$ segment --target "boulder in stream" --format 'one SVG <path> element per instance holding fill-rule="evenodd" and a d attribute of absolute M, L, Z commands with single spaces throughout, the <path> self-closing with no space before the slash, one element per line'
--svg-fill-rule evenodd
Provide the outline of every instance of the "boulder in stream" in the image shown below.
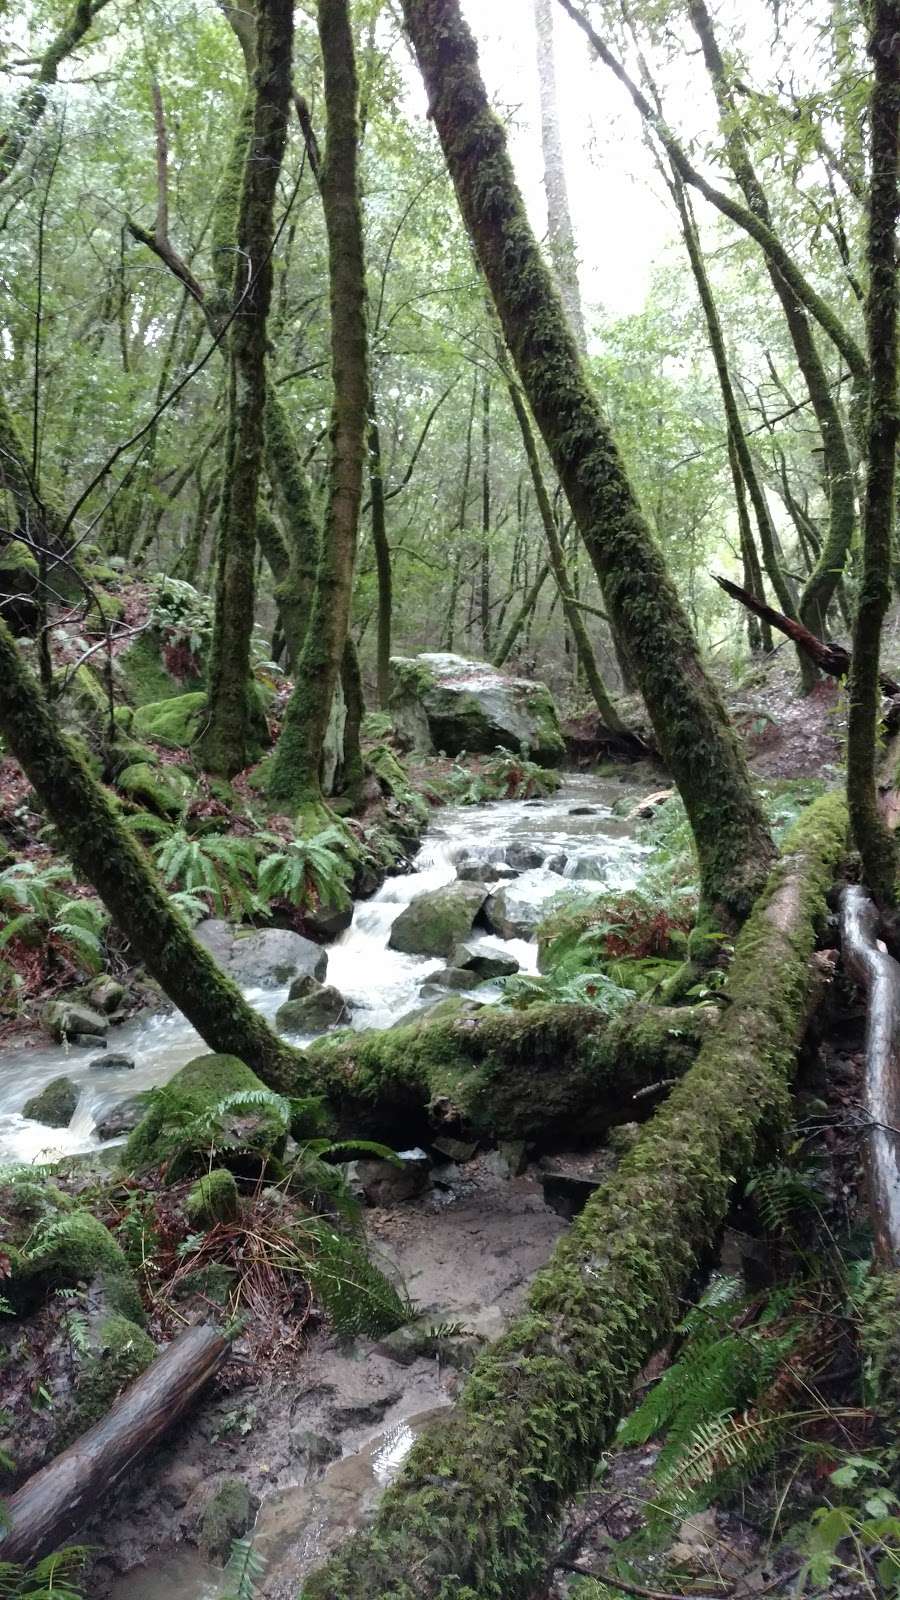
<path fill-rule="evenodd" d="M 96 979 L 87 994 L 92 1008 L 105 1015 L 109 1015 L 119 1010 L 125 999 L 127 991 L 124 985 L 107 973 Z"/>
<path fill-rule="evenodd" d="M 95 1136 L 104 1143 L 131 1134 L 141 1120 L 147 1108 L 145 1099 L 141 1096 L 133 1096 L 108 1106 L 97 1118 L 94 1127 Z"/>
<path fill-rule="evenodd" d="M 453 968 L 462 970 L 466 975 L 469 985 L 474 980 L 491 980 L 513 975 L 519 971 L 519 962 L 514 958 L 493 950 L 463 943 L 458 946 L 452 956 Z M 431 981 L 437 981 L 439 974 L 434 974 Z"/>
<path fill-rule="evenodd" d="M 109 1028 L 109 1020 L 105 1015 L 77 1002 L 62 1000 L 56 1000 L 49 1003 L 44 1009 L 42 1017 L 45 1026 L 59 1043 L 88 1036 L 103 1039 Z"/>
<path fill-rule="evenodd" d="M 87 1064 L 90 1071 L 107 1071 L 134 1070 L 136 1064 L 133 1057 L 124 1053 L 111 1052 L 95 1057 Z"/>
<path fill-rule="evenodd" d="M 22 1109 L 23 1116 L 51 1128 L 68 1128 L 76 1108 L 79 1096 L 77 1087 L 68 1076 L 59 1076 L 51 1081 L 38 1093 L 26 1101 Z"/>
<path fill-rule="evenodd" d="M 309 975 L 321 982 L 327 970 L 327 952 L 320 946 L 289 929 L 273 928 L 248 931 L 234 930 L 227 922 L 220 919 L 206 919 L 195 930 L 195 935 L 221 966 L 239 985 L 250 987 L 276 987 L 289 983 L 297 977 Z"/>
<path fill-rule="evenodd" d="M 404 953 L 448 958 L 457 943 L 470 931 L 486 897 L 486 891 L 481 884 L 457 882 L 417 895 L 393 923 L 388 943 L 390 948 Z"/>
<path fill-rule="evenodd" d="M 565 883 L 554 873 L 537 869 L 523 874 L 512 883 L 505 885 L 490 896 L 484 909 L 484 916 L 491 931 L 505 939 L 519 938 L 530 939 L 545 916 L 549 902 L 565 888 Z"/>
<path fill-rule="evenodd" d="M 324 985 L 304 978 L 292 984 L 292 993 L 298 982 L 305 986 L 303 994 L 284 1003 L 276 1013 L 276 1026 L 282 1031 L 300 1034 L 317 1033 L 349 1021 L 350 1014 L 348 1005 L 339 990 L 331 985 Z"/>
<path fill-rule="evenodd" d="M 554 702 L 546 685 L 512 677 L 489 664 L 446 653 L 430 653 L 411 658 L 393 658 L 390 709 L 395 728 L 413 749 L 429 753 L 489 753 L 502 747 L 545 764 L 559 764 L 566 752 Z"/>

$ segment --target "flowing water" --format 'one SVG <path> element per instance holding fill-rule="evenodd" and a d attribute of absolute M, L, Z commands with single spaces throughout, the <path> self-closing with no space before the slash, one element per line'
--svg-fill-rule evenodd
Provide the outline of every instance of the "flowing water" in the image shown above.
<path fill-rule="evenodd" d="M 401 954 L 387 947 L 391 924 L 416 895 L 452 882 L 459 861 L 504 862 L 510 847 L 532 844 L 566 860 L 560 872 L 533 868 L 518 881 L 521 893 L 537 904 L 571 889 L 627 889 L 637 880 L 643 848 L 632 839 L 630 826 L 613 815 L 612 804 L 626 792 L 621 785 L 573 774 L 555 795 L 542 801 L 505 802 L 439 810 L 408 873 L 389 876 L 373 898 L 357 904 L 350 929 L 328 950 L 327 982 L 338 987 L 352 1007 L 352 1025 L 358 1029 L 388 1027 L 418 1004 L 424 983 L 445 961 Z M 94 1131 L 97 1118 L 139 1091 L 164 1083 L 180 1066 L 207 1047 L 181 1013 L 169 1011 L 140 1016 L 109 1032 L 109 1052 L 134 1058 L 134 1070 L 105 1068 L 96 1047 L 13 1048 L 0 1055 L 0 1160 L 40 1161 L 101 1147 Z M 50 1080 L 64 1073 L 79 1087 L 79 1103 L 69 1128 L 53 1130 L 21 1116 L 21 1106 Z M 479 946 L 515 956 L 524 972 L 536 971 L 536 945 L 523 939 L 502 940 L 485 932 L 473 936 Z M 248 1000 L 270 1020 L 287 996 L 286 988 L 246 990 Z M 491 997 L 482 987 L 479 998 Z"/>

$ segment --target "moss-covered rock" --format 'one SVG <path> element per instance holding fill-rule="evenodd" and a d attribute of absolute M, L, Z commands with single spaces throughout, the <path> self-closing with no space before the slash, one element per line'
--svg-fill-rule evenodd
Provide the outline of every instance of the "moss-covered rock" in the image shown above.
<path fill-rule="evenodd" d="M 392 684 L 390 707 L 395 726 L 418 750 L 430 751 L 488 753 L 501 747 L 552 765 L 561 762 L 566 750 L 553 700 L 545 685 L 522 679 L 514 679 L 485 662 L 471 661 L 455 655 L 435 653 L 391 660 Z"/>
<path fill-rule="evenodd" d="M 105 1015 L 85 1005 L 69 1000 L 57 1000 L 49 1003 L 43 1010 L 42 1019 L 44 1025 L 57 1041 L 62 1042 L 84 1036 L 104 1036 L 109 1030 L 109 1020 Z"/>
<path fill-rule="evenodd" d="M 192 786 L 190 778 L 177 767 L 151 765 L 145 762 L 140 762 L 121 771 L 116 779 L 116 786 L 133 800 L 148 808 L 167 816 L 173 817 L 180 814 L 191 792 Z"/>
<path fill-rule="evenodd" d="M 223 1562 L 227 1559 L 233 1541 L 246 1533 L 252 1523 L 258 1503 L 243 1480 L 231 1477 L 220 1481 L 208 1501 L 201 1517 L 198 1533 L 198 1542 L 204 1553 L 211 1559 Z"/>
<path fill-rule="evenodd" d="M 194 691 L 138 706 L 131 726 L 133 734 L 140 738 L 148 738 L 169 748 L 183 748 L 192 745 L 200 735 L 205 715 L 207 699 L 205 692 Z"/>
<path fill-rule="evenodd" d="M 100 1317 L 88 1332 L 89 1350 L 82 1358 L 77 1373 L 73 1405 L 57 1437 L 56 1444 L 60 1448 L 79 1436 L 105 1416 L 113 1402 L 127 1385 L 143 1372 L 156 1357 L 157 1351 L 152 1338 L 134 1321 L 115 1312 Z"/>
<path fill-rule="evenodd" d="M 478 884 L 457 882 L 417 896 L 400 914 L 392 926 L 389 941 L 390 947 L 400 952 L 448 958 L 455 947 L 469 933 L 486 897 L 484 889 Z"/>
<path fill-rule="evenodd" d="M 124 1002 L 127 992 L 125 986 L 109 974 L 103 974 L 94 981 L 89 988 L 88 995 L 91 1006 L 104 1015 L 110 1015 L 118 1011 Z"/>
<path fill-rule="evenodd" d="M 10 579 L 20 577 L 35 580 L 39 578 L 39 565 L 33 553 L 19 540 L 13 539 L 0 550 L 0 583 L 8 584 Z"/>
<path fill-rule="evenodd" d="M 313 983 L 304 995 L 290 999 L 281 1006 L 276 1014 L 276 1025 L 281 1031 L 299 1034 L 309 1034 L 321 1032 L 330 1027 L 341 1025 L 349 1020 L 349 1008 L 339 990 L 333 986 Z"/>
<path fill-rule="evenodd" d="M 14 1305 L 21 1296 L 98 1281 L 109 1309 L 135 1323 L 144 1324 L 144 1315 L 138 1291 L 123 1251 L 108 1229 L 88 1211 L 74 1210 L 60 1216 L 38 1232 L 24 1249 L 19 1271 L 11 1279 L 10 1295 Z"/>
<path fill-rule="evenodd" d="M 77 1106 L 79 1095 L 75 1084 L 65 1075 L 52 1080 L 37 1094 L 29 1098 L 22 1107 L 22 1115 L 51 1128 L 68 1127 Z"/>
<path fill-rule="evenodd" d="M 166 699 L 180 697 L 184 692 L 184 684 L 175 678 L 167 671 L 161 655 L 161 639 L 151 628 L 138 637 L 119 659 L 129 697 L 135 706 L 139 707 Z"/>
<path fill-rule="evenodd" d="M 239 1202 L 237 1187 L 232 1173 L 226 1169 L 216 1168 L 203 1176 L 190 1191 L 185 1202 L 185 1213 L 194 1226 L 209 1227 L 220 1221 L 230 1221 L 238 1214 Z"/>
<path fill-rule="evenodd" d="M 289 1125 L 289 1104 L 268 1092 L 256 1074 L 237 1058 L 226 1054 L 206 1054 L 192 1059 L 174 1075 L 161 1093 L 151 1100 L 148 1111 L 128 1139 L 123 1154 L 123 1167 L 132 1171 L 167 1159 L 172 1176 L 189 1169 L 214 1146 L 221 1160 L 252 1155 L 258 1158 L 282 1154 Z"/>

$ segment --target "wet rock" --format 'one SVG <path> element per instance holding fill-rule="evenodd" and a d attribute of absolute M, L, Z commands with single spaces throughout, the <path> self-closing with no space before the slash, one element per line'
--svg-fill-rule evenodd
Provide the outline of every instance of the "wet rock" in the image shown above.
<path fill-rule="evenodd" d="M 347 1178 L 352 1190 L 360 1195 L 369 1206 L 389 1207 L 409 1201 L 424 1192 L 430 1181 L 431 1160 L 421 1148 L 401 1153 L 396 1164 L 380 1159 L 359 1159 L 347 1165 Z"/>
<path fill-rule="evenodd" d="M 94 1131 L 97 1137 L 104 1142 L 122 1137 L 131 1133 L 141 1120 L 146 1109 L 146 1103 L 142 1097 L 132 1097 L 113 1106 L 102 1112 L 95 1122 Z"/>
<path fill-rule="evenodd" d="M 544 1202 L 552 1210 L 569 1221 L 580 1214 L 589 1199 L 600 1185 L 600 1179 L 589 1178 L 564 1172 L 547 1171 L 543 1174 L 542 1179 Z"/>
<path fill-rule="evenodd" d="M 318 984 L 313 979 L 313 985 L 302 997 L 288 1000 L 277 1011 L 275 1020 L 278 1028 L 282 1031 L 304 1034 L 322 1032 L 329 1028 L 349 1021 L 350 1011 L 344 998 L 335 986 Z"/>
<path fill-rule="evenodd" d="M 432 1148 L 449 1161 L 459 1164 L 463 1164 L 473 1159 L 478 1149 L 477 1142 L 464 1141 L 448 1136 L 442 1136 L 432 1141 Z"/>
<path fill-rule="evenodd" d="M 555 764 L 564 759 L 565 747 L 552 697 L 544 684 L 512 678 L 486 662 L 471 661 L 449 653 L 430 653 L 411 658 L 394 658 L 391 663 L 392 679 L 390 710 L 395 728 L 413 749 L 432 753 L 439 750 L 453 756 L 461 752 L 490 753 L 499 747 L 528 754 L 539 762 Z"/>
<path fill-rule="evenodd" d="M 45 1026 L 58 1042 L 74 1041 L 83 1036 L 92 1036 L 102 1043 L 109 1028 L 109 1022 L 106 1016 L 84 1005 L 72 1001 L 58 1000 L 49 1003 L 44 1009 L 42 1017 Z"/>
<path fill-rule="evenodd" d="M 304 912 L 303 924 L 316 938 L 326 941 L 333 941 L 352 924 L 353 912 L 352 904 L 349 899 L 343 905 L 319 905 L 314 909 Z"/>
<path fill-rule="evenodd" d="M 288 993 L 289 1000 L 301 1000 L 323 987 L 318 979 L 311 974 L 305 974 L 294 979 L 290 985 Z"/>
<path fill-rule="evenodd" d="M 61 1076 L 52 1080 L 37 1094 L 28 1099 L 22 1107 L 22 1115 L 51 1128 L 68 1128 L 77 1106 L 79 1096 L 77 1088 L 70 1078 Z"/>
<path fill-rule="evenodd" d="M 160 1496 L 177 1510 L 186 1505 L 203 1481 L 204 1473 L 202 1468 L 177 1459 L 166 1469 L 158 1475 L 157 1482 Z"/>
<path fill-rule="evenodd" d="M 109 975 L 103 975 L 92 984 L 88 992 L 89 1004 L 97 1011 L 105 1015 L 109 1015 L 119 1010 L 126 996 L 125 986 Z"/>
<path fill-rule="evenodd" d="M 373 1425 L 381 1421 L 387 1411 L 393 1405 L 403 1398 L 403 1390 L 395 1387 L 374 1396 L 352 1400 L 332 1406 L 328 1418 L 335 1428 L 344 1429 L 360 1428 Z"/>
<path fill-rule="evenodd" d="M 223 1563 L 227 1560 L 233 1541 L 246 1533 L 251 1526 L 259 1503 L 258 1498 L 252 1495 L 246 1483 L 238 1478 L 229 1477 L 218 1480 L 208 1497 L 198 1521 L 198 1545 L 210 1559 Z"/>
<path fill-rule="evenodd" d="M 527 1165 L 527 1147 L 525 1141 L 504 1141 L 499 1144 L 496 1150 L 488 1152 L 484 1159 L 486 1169 L 502 1179 L 509 1179 L 523 1175 Z"/>
<path fill-rule="evenodd" d="M 467 976 L 470 984 L 473 977 L 481 980 L 494 979 L 514 975 L 519 969 L 519 962 L 512 957 L 473 945 L 461 944 L 455 950 L 452 957 L 453 969 L 462 970 Z M 431 981 L 437 981 L 435 975 Z"/>
<path fill-rule="evenodd" d="M 421 991 L 423 998 L 427 997 L 430 991 L 434 989 L 447 989 L 455 991 L 463 991 L 472 987 L 475 977 L 473 971 L 467 971 L 456 965 L 452 965 L 438 970 L 430 975 L 426 984 Z"/>
<path fill-rule="evenodd" d="M 524 871 L 542 866 L 547 852 L 541 847 L 535 844 L 523 841 L 513 841 L 508 847 L 506 853 L 507 863 L 517 871 Z"/>
<path fill-rule="evenodd" d="M 518 869 L 507 863 L 498 861 L 482 862 L 464 860 L 457 865 L 457 877 L 460 881 L 480 883 L 488 882 L 509 881 L 518 876 Z"/>
<path fill-rule="evenodd" d="M 449 957 L 456 944 L 469 932 L 485 900 L 485 891 L 479 884 L 458 882 L 418 895 L 400 914 L 392 926 L 389 939 L 390 948 L 409 954 Z"/>
<path fill-rule="evenodd" d="M 106 1047 L 106 1040 L 102 1034 L 88 1033 L 83 1034 L 79 1034 L 68 1041 L 71 1045 L 80 1049 L 102 1049 Z"/>
<path fill-rule="evenodd" d="M 125 1053 L 109 1052 L 108 1054 L 97 1056 L 87 1064 L 90 1071 L 126 1071 L 135 1069 L 135 1059 Z"/>
<path fill-rule="evenodd" d="M 564 852 L 556 852 L 546 857 L 544 865 L 545 870 L 562 875 L 565 870 L 568 858 Z"/>
<path fill-rule="evenodd" d="M 276 987 L 289 983 L 298 976 L 310 975 L 320 981 L 324 979 L 327 969 L 327 952 L 320 946 L 288 929 L 270 928 L 235 934 L 229 924 L 219 919 L 206 919 L 195 930 L 195 935 L 234 980 L 244 986 Z"/>
<path fill-rule="evenodd" d="M 288 1442 L 292 1460 L 303 1464 L 306 1469 L 306 1481 L 319 1476 L 326 1466 L 341 1454 L 341 1447 L 337 1441 L 325 1435 L 317 1433 L 305 1426 L 301 1420 L 291 1425 L 288 1434 Z"/>
<path fill-rule="evenodd" d="M 375 1347 L 379 1354 L 401 1366 L 408 1366 L 420 1359 L 433 1359 L 459 1370 L 468 1370 L 473 1364 L 484 1342 L 480 1337 L 468 1332 L 457 1322 L 441 1319 L 436 1315 L 428 1315 L 406 1324 L 385 1337 Z"/>
<path fill-rule="evenodd" d="M 563 890 L 563 885 L 556 875 L 540 870 L 527 872 L 489 897 L 484 908 L 484 917 L 490 930 L 504 938 L 530 938 L 547 913 L 548 903 Z"/>
<path fill-rule="evenodd" d="M 219 1104 L 233 1096 L 253 1096 L 256 1103 L 245 1105 L 238 1101 L 217 1115 L 220 1149 L 238 1151 L 242 1169 L 248 1160 L 283 1154 L 286 1132 L 281 1112 L 265 1103 L 265 1087 L 253 1071 L 237 1058 L 223 1053 L 210 1053 L 192 1058 L 169 1079 L 172 1100 L 152 1103 L 129 1139 L 122 1161 L 127 1170 L 137 1170 L 168 1156 L 172 1133 L 177 1130 L 181 1148 L 167 1170 L 171 1179 L 189 1171 L 208 1151 L 210 1139 L 207 1119 Z M 173 1109 L 178 1104 L 177 1118 Z"/>
<path fill-rule="evenodd" d="M 573 816 L 592 816 L 600 814 L 598 807 L 584 804 L 569 808 L 568 815 Z"/>

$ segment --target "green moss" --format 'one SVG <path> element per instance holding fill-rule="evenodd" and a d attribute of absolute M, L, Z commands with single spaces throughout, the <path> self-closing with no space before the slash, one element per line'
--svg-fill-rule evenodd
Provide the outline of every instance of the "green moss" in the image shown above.
<path fill-rule="evenodd" d="M 245 1483 L 238 1478 L 226 1478 L 215 1490 L 202 1516 L 199 1535 L 200 1548 L 211 1558 L 224 1561 L 228 1555 L 233 1541 L 246 1533 L 253 1520 L 255 1504 Z"/>
<path fill-rule="evenodd" d="M 183 685 L 167 671 L 161 656 L 161 643 L 157 634 L 151 629 L 142 634 L 119 658 L 119 664 L 124 676 L 129 697 L 137 708 L 169 698 L 179 698 L 184 692 Z"/>
<path fill-rule="evenodd" d="M 188 776 L 177 768 L 139 762 L 128 766 L 119 773 L 115 781 L 118 788 L 132 799 L 153 810 L 171 817 L 180 815 L 193 786 Z"/>
<path fill-rule="evenodd" d="M 173 1150 L 179 1151 L 178 1171 L 190 1159 L 191 1153 L 208 1151 L 214 1137 L 205 1120 L 228 1095 L 265 1095 L 265 1086 L 252 1070 L 236 1057 L 221 1052 L 197 1056 L 180 1069 L 150 1104 L 147 1113 L 128 1138 L 121 1163 L 126 1170 L 135 1170 L 173 1156 Z M 223 1138 L 222 1145 L 232 1145 L 236 1150 L 279 1154 L 285 1143 L 285 1119 L 265 1102 L 258 1110 L 251 1105 L 241 1112 L 233 1138 Z"/>
<path fill-rule="evenodd" d="M 76 1382 L 74 1404 L 57 1438 L 57 1446 L 62 1448 L 104 1417 L 121 1391 L 147 1368 L 157 1355 L 156 1346 L 146 1332 L 132 1320 L 122 1315 L 112 1314 L 105 1317 L 91 1337 L 91 1352 L 79 1367 Z"/>
<path fill-rule="evenodd" d="M 39 564 L 30 550 L 20 541 L 13 539 L 0 552 L 0 580 L 8 580 L 13 577 L 37 580 L 40 574 Z"/>
<path fill-rule="evenodd" d="M 239 1203 L 237 1188 L 233 1175 L 227 1169 L 217 1168 L 204 1175 L 190 1191 L 185 1202 L 185 1212 L 192 1225 L 211 1226 L 216 1222 L 232 1220 L 237 1214 Z"/>
<path fill-rule="evenodd" d="M 182 748 L 193 744 L 198 738 L 202 728 L 207 702 L 205 693 L 196 691 L 176 695 L 163 700 L 142 704 L 136 709 L 132 725 L 132 733 L 139 738 L 148 738 L 169 748 Z"/>
<path fill-rule="evenodd" d="M 789 1122 L 789 1087 L 810 991 L 809 960 L 826 907 L 825 896 L 845 846 L 846 810 L 837 795 L 814 804 L 786 842 L 785 854 L 738 940 L 726 992 L 730 1003 L 692 1068 L 647 1125 L 611 1181 L 599 1187 L 531 1287 L 526 1308 L 501 1339 L 480 1358 L 450 1417 L 418 1441 L 399 1480 L 385 1495 L 371 1530 L 354 1538 L 301 1588 L 302 1600 L 476 1600 L 523 1600 L 546 1570 L 546 1544 L 553 1537 L 563 1503 L 588 1482 L 630 1396 L 636 1376 L 679 1318 L 687 1281 L 715 1239 L 742 1174 Z"/>
<path fill-rule="evenodd" d="M 59 1076 L 48 1083 L 43 1090 L 25 1102 L 22 1108 L 22 1115 L 52 1128 L 68 1127 L 78 1103 L 78 1091 L 71 1079 L 65 1076 Z"/>
<path fill-rule="evenodd" d="M 143 1324 L 144 1316 L 139 1295 L 124 1253 L 107 1228 L 89 1212 L 75 1210 L 62 1216 L 37 1236 L 37 1241 L 27 1249 L 23 1281 L 27 1289 L 47 1290 L 100 1281 L 107 1302 L 114 1311 L 134 1322 Z"/>

